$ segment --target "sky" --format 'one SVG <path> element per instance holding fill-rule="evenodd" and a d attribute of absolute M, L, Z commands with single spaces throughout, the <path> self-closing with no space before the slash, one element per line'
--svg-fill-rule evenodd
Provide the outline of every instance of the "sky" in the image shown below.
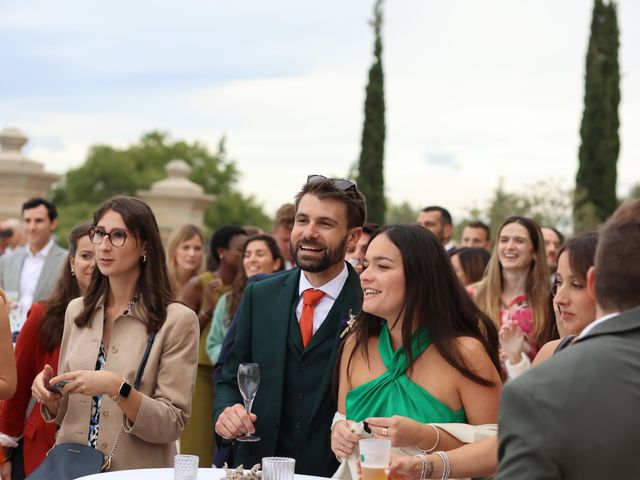
<path fill-rule="evenodd" d="M 270 215 L 291 199 L 311 173 L 343 177 L 359 156 L 365 86 L 373 57 L 372 0 L 305 2 L 289 0 L 258 1 L 184 0 L 180 2 L 43 0 L 0 1 L 0 128 L 18 127 L 31 138 L 24 151 L 32 159 L 43 162 L 47 171 L 60 173 L 84 163 L 90 145 L 101 144 L 124 147 L 136 142 L 143 133 L 156 129 L 169 132 L 174 139 L 199 140 L 214 149 L 222 135 L 227 137 L 227 152 L 241 170 L 240 190 L 255 197 Z M 593 4 L 591 0 L 485 0 L 387 0 L 384 5 L 383 44 L 386 108 L 385 193 L 395 203 L 407 201 L 415 207 L 437 204 L 448 207 L 457 218 L 474 206 L 485 206 L 501 177 L 507 190 L 521 192 L 534 182 L 555 182 L 571 189 L 575 179 L 584 87 L 584 66 Z M 624 196 L 640 177 L 640 48 L 640 5 L 640 1 L 619 0 L 621 80 L 621 150 L 618 163 L 618 194 Z"/>

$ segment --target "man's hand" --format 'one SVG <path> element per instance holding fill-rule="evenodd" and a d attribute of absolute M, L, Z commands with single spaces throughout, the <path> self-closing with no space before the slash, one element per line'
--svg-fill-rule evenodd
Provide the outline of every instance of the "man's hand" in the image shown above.
<path fill-rule="evenodd" d="M 257 418 L 255 414 L 247 414 L 244 406 L 240 404 L 235 404 L 232 406 L 225 408 L 218 418 L 215 426 L 215 430 L 217 434 L 226 439 L 235 439 L 248 433 L 255 434 L 255 428 L 254 423 Z"/>

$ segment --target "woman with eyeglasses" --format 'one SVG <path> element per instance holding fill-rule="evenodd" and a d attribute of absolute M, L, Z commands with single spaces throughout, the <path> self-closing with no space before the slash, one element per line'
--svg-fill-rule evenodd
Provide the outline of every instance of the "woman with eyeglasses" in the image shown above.
<path fill-rule="evenodd" d="M 145 203 L 134 197 L 115 197 L 104 203 L 94 214 L 94 221 L 89 235 L 95 249 L 98 267 L 84 297 L 72 301 L 67 308 L 57 377 L 47 364 L 33 382 L 32 393 L 41 404 L 41 411 L 46 420 L 60 425 L 55 443 L 74 443 L 87 445 L 111 459 L 111 470 L 172 466 L 177 443 L 191 410 L 191 393 L 194 386 L 197 364 L 198 324 L 194 311 L 173 300 L 162 243 L 154 215 Z M 149 357 L 138 387 L 134 381 L 146 350 Z"/>
<path fill-rule="evenodd" d="M 35 376 L 48 363 L 55 371 L 57 367 L 67 305 L 71 300 L 84 294 L 90 283 L 95 266 L 94 248 L 89 239 L 90 223 L 84 223 L 72 229 L 68 236 L 69 256 L 62 269 L 55 288 L 46 300 L 32 305 L 17 341 L 15 351 L 18 374 L 18 383 L 16 393 L 12 399 L 2 403 L 0 407 L 0 431 L 3 435 L 0 441 L 5 447 L 5 462 L 0 465 L 0 480 L 22 478 L 29 475 L 43 460 L 55 442 L 56 426 L 44 422 L 38 408 L 29 409 L 31 397 L 31 386 Z M 22 436 L 22 446 L 14 448 Z"/>

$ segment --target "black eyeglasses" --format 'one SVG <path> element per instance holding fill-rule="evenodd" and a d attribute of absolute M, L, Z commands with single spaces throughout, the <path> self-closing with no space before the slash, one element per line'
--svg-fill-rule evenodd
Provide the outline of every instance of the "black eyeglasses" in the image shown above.
<path fill-rule="evenodd" d="M 309 175 L 307 179 L 307 184 L 310 184 L 326 180 L 332 181 L 336 188 L 340 190 L 347 191 L 357 191 L 356 185 L 352 182 L 348 180 L 344 179 L 330 179 L 322 175 Z"/>
<path fill-rule="evenodd" d="M 98 227 L 92 226 L 89 231 L 89 237 L 91 242 L 95 245 L 100 245 L 107 236 L 112 246 L 117 247 L 122 247 L 125 243 L 128 236 L 127 231 L 123 229 L 115 228 L 110 231 L 111 232 L 106 232 L 103 227 Z"/>

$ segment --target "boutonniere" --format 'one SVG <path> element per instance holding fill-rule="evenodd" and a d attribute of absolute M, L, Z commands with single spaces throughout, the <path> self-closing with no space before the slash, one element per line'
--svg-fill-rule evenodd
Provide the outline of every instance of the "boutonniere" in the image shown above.
<path fill-rule="evenodd" d="M 356 321 L 357 317 L 357 316 L 353 314 L 351 308 L 349 311 L 348 319 L 346 319 L 345 327 L 340 336 L 341 339 L 347 335 L 352 329 Z"/>

